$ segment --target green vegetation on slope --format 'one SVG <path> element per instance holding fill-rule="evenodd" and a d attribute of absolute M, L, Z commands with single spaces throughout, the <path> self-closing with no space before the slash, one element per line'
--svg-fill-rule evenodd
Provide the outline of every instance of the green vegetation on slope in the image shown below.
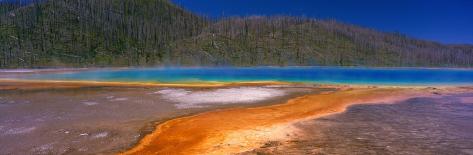
<path fill-rule="evenodd" d="M 100 66 L 117 65 L 124 66 L 162 63 L 165 47 L 169 42 L 198 34 L 205 23 L 203 19 L 187 12 L 177 7 L 165 0 L 51 0 L 44 2 L 36 3 L 29 6 L 19 8 L 3 15 L 0 19 L 1 24 L 0 29 L 0 67 L 69 66 Z"/>
<path fill-rule="evenodd" d="M 6 7 L 0 16 L 0 68 L 31 67 L 64 66 L 82 67 L 87 66 L 109 66 L 194 65 L 217 66 L 226 65 L 243 66 L 266 65 L 326 65 L 349 66 L 405 66 L 446 67 L 473 67 L 473 47 L 468 45 L 461 46 L 445 45 L 433 42 L 413 39 L 400 34 L 380 32 L 373 30 L 331 21 L 309 19 L 294 17 L 256 17 L 234 18 L 211 21 L 187 12 L 165 0 L 50 0 L 21 7 Z"/>
<path fill-rule="evenodd" d="M 175 63 L 179 64 L 194 65 L 202 64 L 211 65 L 236 65 L 240 66 L 257 65 L 325 65 L 348 66 L 440 66 L 444 67 L 463 66 L 473 66 L 473 46 L 452 46 L 426 41 L 412 39 L 397 33 L 384 33 L 351 25 L 343 24 L 333 21 L 317 20 L 293 17 L 247 17 L 245 18 L 232 18 L 216 22 L 208 27 L 199 35 L 176 42 L 172 52 L 178 59 Z"/>

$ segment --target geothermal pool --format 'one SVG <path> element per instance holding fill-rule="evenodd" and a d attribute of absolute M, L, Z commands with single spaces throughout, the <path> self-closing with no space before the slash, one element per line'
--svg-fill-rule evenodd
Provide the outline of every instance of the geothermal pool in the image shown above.
<path fill-rule="evenodd" d="M 80 80 L 132 82 L 160 82 L 169 83 L 192 82 L 243 82 L 266 81 L 299 82 L 310 83 L 343 84 L 358 84 L 381 85 L 473 85 L 473 69 L 437 69 L 415 68 L 371 68 L 349 67 L 259 67 L 237 68 L 149 68 L 113 69 L 102 69 L 85 71 L 62 73 L 34 75 L 23 77 L 27 79 L 56 80 Z"/>
<path fill-rule="evenodd" d="M 197 148 L 184 142 L 176 142 L 185 146 L 177 150 L 201 150 L 218 148 L 235 147 L 237 151 L 244 149 L 243 154 L 256 154 L 261 153 L 292 154 L 314 153 L 341 154 L 355 152 L 363 154 L 379 153 L 384 154 L 410 153 L 429 154 L 439 152 L 443 154 L 472 154 L 472 145 L 473 113 L 471 113 L 473 100 L 473 70 L 465 69 L 385 68 L 301 67 L 252 67 L 248 68 L 156 68 L 31 70 L 0 70 L 0 154 L 112 154 L 138 148 L 145 136 L 156 133 L 155 128 L 177 119 L 187 120 L 195 126 L 168 123 L 170 138 L 191 133 L 184 139 L 193 139 L 193 135 L 209 138 L 237 134 L 236 139 L 226 137 L 231 143 L 224 141 L 208 148 Z M 410 96 L 408 100 L 394 101 L 385 98 L 395 95 L 399 98 Z M 150 140 L 156 142 L 154 146 L 175 146 L 171 144 L 162 144 L 159 138 Z M 339 107 L 356 103 L 361 105 L 352 105 L 345 111 Z M 373 98 L 380 98 L 379 102 L 364 102 Z M 259 142 L 245 145 L 239 146 L 244 142 Z M 272 125 L 278 125 L 277 131 L 273 131 Z M 191 140 L 190 144 L 200 144 Z M 186 131 L 191 128 L 197 131 Z M 274 140 L 272 137 L 283 138 Z"/>

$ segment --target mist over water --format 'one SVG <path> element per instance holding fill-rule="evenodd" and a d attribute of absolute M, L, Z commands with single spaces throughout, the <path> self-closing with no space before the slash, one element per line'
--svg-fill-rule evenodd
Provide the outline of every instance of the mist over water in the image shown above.
<path fill-rule="evenodd" d="M 302 82 L 337 84 L 368 84 L 391 85 L 473 85 L 473 70 L 467 69 L 436 69 L 414 68 L 369 68 L 347 67 L 264 67 L 230 68 L 226 68 L 146 68 L 124 69 L 120 70 L 112 69 L 105 69 L 70 73 L 50 74 L 42 74 L 26 77 L 28 79 L 59 80 L 76 80 L 109 81 L 132 82 L 168 82 L 172 83 L 185 82 L 211 82 L 215 81 L 222 82 L 240 82 L 263 81 Z"/>

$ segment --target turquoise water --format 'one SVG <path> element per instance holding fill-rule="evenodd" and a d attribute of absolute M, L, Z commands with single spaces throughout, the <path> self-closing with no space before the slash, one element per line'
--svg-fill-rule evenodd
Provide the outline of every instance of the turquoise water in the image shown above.
<path fill-rule="evenodd" d="M 200 82 L 204 81 L 235 82 L 268 81 L 299 82 L 336 84 L 364 84 L 387 85 L 473 85 L 473 69 L 436 69 L 414 68 L 364 68 L 342 67 L 252 67 L 248 68 L 145 68 L 123 69 L 119 70 L 115 69 L 104 69 L 78 72 L 54 74 L 38 74 L 26 78 L 31 79 L 54 80 L 81 80 L 104 81 L 139 82 L 167 82 L 171 83 L 184 82 Z"/>

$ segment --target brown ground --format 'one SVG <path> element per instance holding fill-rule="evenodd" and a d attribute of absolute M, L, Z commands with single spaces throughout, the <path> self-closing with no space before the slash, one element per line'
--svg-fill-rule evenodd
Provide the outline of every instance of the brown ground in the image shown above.
<path fill-rule="evenodd" d="M 456 88 L 434 88 L 382 87 L 353 86 L 317 86 L 329 88 L 338 88 L 340 91 L 308 95 L 292 99 L 282 104 L 258 107 L 254 108 L 243 107 L 206 112 L 199 114 L 170 120 L 156 126 L 155 131 L 143 138 L 136 146 L 122 154 L 229 154 L 245 152 L 271 144 L 266 142 L 287 140 L 298 134 L 298 129 L 294 127 L 294 123 L 316 118 L 330 114 L 343 111 L 350 105 L 362 103 L 372 103 L 393 102 L 419 96 L 425 96 L 434 94 L 439 95 L 448 92 L 462 91 Z M 200 84 L 196 83 L 190 84 L 127 83 L 109 82 L 81 82 L 51 81 L 47 82 L 41 81 L 23 81 L 3 79 L 0 83 L 0 91 L 32 90 L 73 88 L 115 87 L 153 87 L 157 86 L 180 87 L 199 87 L 204 88 L 213 87 L 249 86 L 275 84 L 285 84 L 271 82 L 249 83 L 212 83 Z"/>
<path fill-rule="evenodd" d="M 469 100 L 473 95 L 473 91 L 467 91 L 463 92 L 451 94 L 435 95 L 428 97 L 416 97 L 391 104 L 362 104 L 350 106 L 346 111 L 339 113 L 299 122 L 294 124 L 298 130 L 297 135 L 286 141 L 268 141 L 262 146 L 253 150 L 240 154 L 244 155 L 299 155 L 303 154 L 326 155 L 336 154 L 365 155 L 398 155 L 402 154 L 407 155 L 473 155 L 473 107 L 473 100 Z"/>
<path fill-rule="evenodd" d="M 222 88 L 238 88 L 242 86 L 259 86 L 266 87 L 265 83 L 224 83 L 212 85 L 198 84 L 183 84 L 164 87 L 162 84 L 157 84 L 94 82 L 39 81 L 4 80 L 0 80 L 0 154 L 111 154 L 122 151 L 133 146 L 140 140 L 142 135 L 146 135 L 155 129 L 156 124 L 174 118 L 192 115 L 203 112 L 234 107 L 254 107 L 284 102 L 294 97 L 321 92 L 329 91 L 333 89 L 321 89 L 316 85 L 288 85 L 272 88 L 287 92 L 286 95 L 252 103 L 218 104 L 212 104 L 202 108 L 181 109 L 176 107 L 177 102 L 170 101 L 155 92 L 165 89 L 176 89 L 170 87 L 187 87 L 182 89 L 193 91 L 211 91 Z"/>
<path fill-rule="evenodd" d="M 391 102 L 399 100 L 403 100 L 415 96 L 430 95 L 431 89 L 425 88 L 361 88 L 347 89 L 331 93 L 324 94 L 308 95 L 290 100 L 283 104 L 252 108 L 239 108 L 215 111 L 203 113 L 197 115 L 171 120 L 157 126 L 156 130 L 151 134 L 142 139 L 138 145 L 130 150 L 122 154 L 230 154 L 244 152 L 261 146 L 268 141 L 276 141 L 285 139 L 289 139 L 292 135 L 297 133 L 296 129 L 292 126 L 293 123 L 304 120 L 311 119 L 332 113 L 344 111 L 347 106 L 359 103 L 370 103 Z"/>

